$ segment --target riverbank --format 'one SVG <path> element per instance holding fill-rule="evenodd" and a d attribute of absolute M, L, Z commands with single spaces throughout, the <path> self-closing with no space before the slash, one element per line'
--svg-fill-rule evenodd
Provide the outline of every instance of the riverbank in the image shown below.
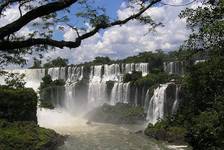
<path fill-rule="evenodd" d="M 3 150 L 23 150 L 27 149 L 38 150 L 55 150 L 58 146 L 63 144 L 66 136 L 62 136 L 58 134 L 53 130 L 40 127 L 33 122 L 27 121 L 8 122 L 4 120 L 0 120 L 0 149 Z"/>

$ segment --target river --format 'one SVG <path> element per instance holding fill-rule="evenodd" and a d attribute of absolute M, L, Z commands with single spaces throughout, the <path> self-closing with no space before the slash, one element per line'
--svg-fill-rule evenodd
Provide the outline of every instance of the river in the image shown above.
<path fill-rule="evenodd" d="M 168 145 L 149 138 L 142 133 L 135 133 L 135 132 L 143 129 L 145 125 L 117 125 L 100 123 L 96 123 L 86 124 L 87 120 L 83 119 L 80 115 L 75 117 L 68 113 L 63 110 L 57 110 L 39 109 L 37 114 L 38 118 L 38 124 L 42 127 L 53 129 L 57 132 L 63 135 L 69 135 L 63 146 L 59 147 L 59 150 L 173 150 L 175 149 L 182 150 L 185 148 Z"/>

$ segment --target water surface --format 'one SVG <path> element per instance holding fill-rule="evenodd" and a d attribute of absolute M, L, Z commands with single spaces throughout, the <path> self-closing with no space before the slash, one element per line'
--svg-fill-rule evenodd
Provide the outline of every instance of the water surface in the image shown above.
<path fill-rule="evenodd" d="M 38 122 L 40 126 L 53 129 L 59 133 L 65 135 L 69 135 L 68 139 L 66 140 L 64 145 L 58 148 L 61 150 L 161 150 L 176 149 L 174 148 L 168 148 L 168 145 L 159 142 L 149 138 L 141 133 L 135 133 L 135 131 L 142 130 L 144 127 L 144 125 L 131 125 L 127 126 L 121 125 L 116 125 L 99 123 L 95 123 L 87 124 L 85 119 L 83 119 L 80 117 L 74 117 L 68 113 L 62 110 L 53 110 L 41 109 L 43 110 L 38 109 Z"/>

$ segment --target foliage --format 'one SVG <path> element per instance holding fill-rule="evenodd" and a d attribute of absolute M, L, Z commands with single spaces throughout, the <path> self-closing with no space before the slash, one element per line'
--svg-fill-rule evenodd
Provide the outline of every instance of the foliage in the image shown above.
<path fill-rule="evenodd" d="M 22 88 L 18 88 L 16 89 L 4 86 L 1 86 L 0 89 L 0 118 L 3 118 L 9 121 L 37 121 L 36 115 L 37 101 L 37 94 L 32 90 L 34 89 Z"/>
<path fill-rule="evenodd" d="M 24 88 L 24 87 L 26 83 L 24 79 L 25 78 L 25 74 L 11 73 L 7 73 L 3 76 L 6 76 L 5 81 L 6 85 L 11 88 Z"/>
<path fill-rule="evenodd" d="M 155 126 L 149 125 L 145 132 L 147 135 L 158 138 L 162 137 L 163 140 L 170 128 L 175 128 L 171 131 L 178 131 L 177 127 L 186 128 L 185 139 L 195 150 L 219 150 L 224 149 L 224 135 L 223 137 L 224 129 L 224 90 L 224 69 L 223 65 L 224 61 L 223 52 L 223 30 L 224 24 L 223 20 L 224 12 L 224 0 L 219 1 L 206 1 L 202 7 L 192 8 L 188 8 L 179 15 L 183 18 L 186 18 L 188 27 L 192 29 L 190 37 L 183 46 L 180 51 L 175 54 L 178 58 L 187 62 L 187 71 L 183 79 L 179 80 L 182 84 L 182 94 L 181 92 L 182 101 L 177 113 L 171 122 L 168 118 L 168 120 L 163 120 L 162 122 L 158 122 Z M 205 59 L 207 61 L 196 64 L 192 63 L 196 59 Z"/>
<path fill-rule="evenodd" d="M 222 108 L 224 107 L 224 79 L 223 75 L 224 69 L 223 65 L 224 59 L 219 57 L 214 57 L 207 61 L 193 66 L 188 76 L 186 76 L 184 87 L 184 91 L 185 91 L 183 96 L 184 100 L 179 113 L 184 116 L 184 120 L 188 121 L 187 127 L 188 129 L 188 135 L 187 139 L 192 146 L 196 149 L 202 149 L 206 147 L 208 149 L 221 149 L 224 147 L 223 143 L 224 137 L 219 134 L 224 132 L 223 120 L 222 122 L 224 112 Z"/>
<path fill-rule="evenodd" d="M 40 89 L 39 87 L 40 92 L 41 90 L 49 87 L 58 86 L 64 86 L 65 84 L 64 80 L 60 79 L 55 80 L 53 81 L 50 75 L 47 75 L 43 77 L 42 80 L 43 82 L 40 83 Z"/>
<path fill-rule="evenodd" d="M 59 94 L 58 92 L 57 94 L 59 88 L 61 92 L 62 91 L 64 90 L 65 81 L 61 79 L 56 80 L 52 81 L 52 79 L 50 75 L 47 75 L 42 78 L 43 83 L 42 81 L 40 84 L 39 90 L 40 96 L 40 107 L 49 108 L 49 109 L 53 109 L 54 107 L 53 102 L 55 98 L 56 100 L 56 95 Z M 64 96 L 62 95 L 64 94 L 60 93 L 60 96 L 57 97 L 57 99 L 60 99 Z"/>
<path fill-rule="evenodd" d="M 162 72 L 159 70 L 155 70 L 153 71 L 146 76 L 144 77 L 138 78 L 134 83 L 135 85 L 140 87 L 143 86 L 150 87 L 157 84 L 161 84 L 166 83 L 170 81 L 171 78 L 172 80 L 172 76 L 171 76 L 164 72 Z"/>
<path fill-rule="evenodd" d="M 59 67 L 66 67 L 68 64 L 68 59 L 60 58 L 62 57 L 57 57 L 57 58 L 52 60 L 47 63 L 46 63 L 42 66 L 44 66 L 44 68 Z"/>
<path fill-rule="evenodd" d="M 34 57 L 33 61 L 33 65 L 29 68 L 32 69 L 41 68 L 41 62 L 42 64 L 41 60 L 38 59 Z"/>
<path fill-rule="evenodd" d="M 224 63 L 224 59 L 223 58 L 215 57 L 203 63 L 200 63 L 196 65 L 192 66 L 192 67 L 189 73 L 185 78 L 183 85 L 184 91 L 184 98 L 187 99 L 187 103 L 191 105 L 192 106 L 188 108 L 193 110 L 188 110 L 195 114 L 199 114 L 200 112 L 207 111 L 211 109 L 214 109 L 214 105 L 216 102 L 217 97 L 222 96 L 224 96 L 224 76 L 223 78 L 224 67 L 222 64 Z"/>
<path fill-rule="evenodd" d="M 150 52 L 144 52 L 140 53 L 136 56 L 132 56 L 127 58 L 123 60 L 121 60 L 121 62 L 126 63 L 140 63 L 144 62 L 149 64 L 149 68 L 152 69 L 157 68 L 161 69 L 163 68 L 163 64 L 164 60 L 166 60 L 167 55 L 160 50 L 158 50 L 154 53 Z"/>
<path fill-rule="evenodd" d="M 134 106 L 127 104 L 118 103 L 114 106 L 113 106 L 106 104 L 102 105 L 104 106 L 99 107 L 92 111 L 91 111 L 87 114 L 87 118 L 91 121 L 102 122 L 106 123 L 123 124 L 138 123 L 136 122 L 142 121 L 146 118 L 145 117 L 144 111 L 142 107 Z"/>
<path fill-rule="evenodd" d="M 110 64 L 112 62 L 110 58 L 108 57 L 94 57 L 96 58 L 92 61 L 93 65 L 107 64 Z"/>
<path fill-rule="evenodd" d="M 186 18 L 187 22 L 187 26 L 192 29 L 192 32 L 189 39 L 186 43 L 185 46 L 189 49 L 203 50 L 208 51 L 206 50 L 211 50 L 213 51 L 218 49 L 222 51 L 218 51 L 222 53 L 223 53 L 222 47 L 224 46 L 223 43 L 224 43 L 223 39 L 224 31 L 224 23 L 223 19 L 224 13 L 223 11 L 224 7 L 224 1 L 222 0 L 218 0 L 220 1 L 206 1 L 204 5 L 195 9 L 189 8 L 185 9 L 180 15 L 180 17 L 185 18 Z"/>
<path fill-rule="evenodd" d="M 220 150 L 224 148 L 224 135 L 223 137 L 224 130 L 223 121 L 220 120 L 220 114 L 217 113 L 219 112 L 212 111 L 214 112 L 210 112 L 206 111 L 207 112 L 203 112 L 199 115 L 193 118 L 192 125 L 189 130 L 187 134 L 187 139 L 190 144 L 194 147 L 194 149 L 200 150 L 204 150 L 205 147 L 208 150 Z"/>
<path fill-rule="evenodd" d="M 176 126 L 170 126 L 170 124 L 168 124 L 168 121 L 160 120 L 162 121 L 157 122 L 155 125 L 149 124 L 148 125 L 144 132 L 147 135 L 158 140 L 167 141 L 171 143 L 180 144 L 185 144 L 186 129 L 182 127 Z"/>
<path fill-rule="evenodd" d="M 40 105 L 39 106 L 43 108 L 52 109 L 54 109 L 55 108 L 53 104 L 49 101 L 40 99 Z"/>
<path fill-rule="evenodd" d="M 135 81 L 142 77 L 142 72 L 134 71 L 132 73 L 128 73 L 124 75 L 124 77 L 123 81 L 126 82 Z"/>
<path fill-rule="evenodd" d="M 0 149 L 5 150 L 21 150 L 30 149 L 35 150 L 46 149 L 51 150 L 55 149 L 58 145 L 63 144 L 64 138 L 56 133 L 55 131 L 49 129 L 45 129 L 40 127 L 32 122 L 13 122 L 13 123 L 0 119 Z"/>

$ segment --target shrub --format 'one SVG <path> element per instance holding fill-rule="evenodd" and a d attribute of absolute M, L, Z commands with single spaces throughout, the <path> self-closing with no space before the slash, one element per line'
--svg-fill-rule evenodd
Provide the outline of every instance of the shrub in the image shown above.
<path fill-rule="evenodd" d="M 63 144 L 64 138 L 56 133 L 55 131 L 49 129 L 45 129 L 40 127 L 34 123 L 30 122 L 14 122 L 12 123 L 5 120 L 0 120 L 0 149 L 3 150 L 43 150 L 47 149 L 48 150 L 52 150 L 56 148 L 59 145 Z"/>
<path fill-rule="evenodd" d="M 33 89 L 25 88 L 19 88 L 15 89 L 11 88 L 4 86 L 6 87 L 1 86 L 0 89 L 0 118 L 3 118 L 9 121 L 33 121 L 37 122 L 36 114 L 37 100 L 37 95 L 34 91 Z"/>
<path fill-rule="evenodd" d="M 147 135 L 158 140 L 166 141 L 171 143 L 180 144 L 184 144 L 185 142 L 185 137 L 187 130 L 185 128 L 176 126 L 170 126 L 169 122 L 165 120 L 162 120 L 153 125 L 149 123 L 147 127 L 144 132 Z"/>
<path fill-rule="evenodd" d="M 126 82 L 135 81 L 142 77 L 142 72 L 134 71 L 130 74 L 128 73 L 124 75 L 124 77 L 123 81 Z"/>
<path fill-rule="evenodd" d="M 201 114 L 193 119 L 193 121 L 192 125 L 187 134 L 187 141 L 191 144 L 194 149 L 200 150 L 204 150 L 205 147 L 208 150 L 220 150 L 224 148 L 224 144 L 223 135 L 224 131 L 222 123 L 220 122 L 219 115 L 217 112 L 202 112 Z"/>

